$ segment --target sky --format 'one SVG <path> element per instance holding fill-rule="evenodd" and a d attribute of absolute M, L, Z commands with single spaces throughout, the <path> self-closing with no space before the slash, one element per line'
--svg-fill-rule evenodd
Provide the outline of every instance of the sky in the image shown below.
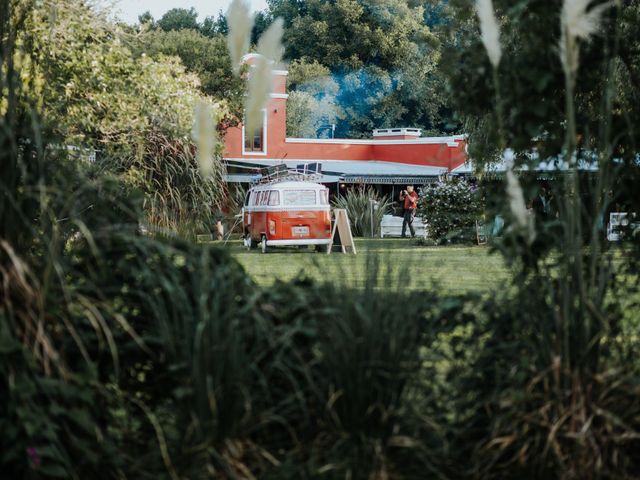
<path fill-rule="evenodd" d="M 137 22 L 138 16 L 146 11 L 150 11 L 154 19 L 158 19 L 169 10 L 173 8 L 183 8 L 187 9 L 194 7 L 198 14 L 198 21 L 201 22 L 208 16 L 217 17 L 219 12 L 225 12 L 232 0 L 117 0 L 115 10 L 118 17 L 128 23 L 133 23 Z M 267 8 L 266 0 L 249 0 L 253 11 L 263 10 Z"/>

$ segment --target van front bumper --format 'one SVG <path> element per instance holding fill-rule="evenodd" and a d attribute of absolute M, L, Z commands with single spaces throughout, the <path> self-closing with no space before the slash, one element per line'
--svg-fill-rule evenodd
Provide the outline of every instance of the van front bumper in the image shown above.
<path fill-rule="evenodd" d="M 311 245 L 327 245 L 331 243 L 330 237 L 325 239 L 295 239 L 275 240 L 271 240 L 267 239 L 267 246 L 288 246 Z"/>

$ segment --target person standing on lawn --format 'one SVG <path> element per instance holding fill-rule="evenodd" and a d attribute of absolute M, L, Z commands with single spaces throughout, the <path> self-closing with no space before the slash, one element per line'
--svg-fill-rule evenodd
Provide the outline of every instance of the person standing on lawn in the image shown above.
<path fill-rule="evenodd" d="M 410 185 L 405 188 L 407 189 L 400 192 L 400 201 L 404 202 L 403 205 L 403 220 L 401 237 L 406 238 L 406 228 L 408 224 L 411 234 L 411 238 L 415 237 L 415 231 L 413 226 L 413 222 L 416 212 L 418 200 L 418 195 L 414 190 L 414 186 Z"/>

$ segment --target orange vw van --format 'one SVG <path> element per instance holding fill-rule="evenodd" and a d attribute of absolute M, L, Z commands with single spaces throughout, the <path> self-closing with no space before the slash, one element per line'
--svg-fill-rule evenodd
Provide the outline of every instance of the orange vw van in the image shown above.
<path fill-rule="evenodd" d="M 246 248 L 255 248 L 260 245 L 262 252 L 266 252 L 268 247 L 287 246 L 303 246 L 314 245 L 318 251 L 324 248 L 331 242 L 331 221 L 328 188 L 321 184 L 310 181 L 283 179 L 253 186 L 247 193 L 243 209 L 243 222 L 244 240 Z"/>

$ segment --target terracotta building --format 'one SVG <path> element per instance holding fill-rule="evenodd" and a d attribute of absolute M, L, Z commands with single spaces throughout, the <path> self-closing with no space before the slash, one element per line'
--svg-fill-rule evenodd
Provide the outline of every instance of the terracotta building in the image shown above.
<path fill-rule="evenodd" d="M 422 137 L 420 129 L 408 128 L 379 129 L 372 131 L 372 139 L 333 139 L 287 138 L 286 131 L 287 97 L 286 88 L 287 70 L 274 70 L 275 87 L 265 108 L 262 128 L 251 133 L 246 131 L 243 125 L 228 129 L 225 138 L 225 158 L 229 171 L 228 179 L 232 182 L 248 182 L 255 176 L 257 168 L 285 163 L 290 169 L 306 163 L 316 162 L 322 165 L 323 183 L 358 183 L 386 185 L 426 183 L 444 173 L 449 172 L 462 165 L 466 159 L 464 136 Z M 244 58 L 247 63 L 252 64 L 258 55 L 252 54 Z"/>

